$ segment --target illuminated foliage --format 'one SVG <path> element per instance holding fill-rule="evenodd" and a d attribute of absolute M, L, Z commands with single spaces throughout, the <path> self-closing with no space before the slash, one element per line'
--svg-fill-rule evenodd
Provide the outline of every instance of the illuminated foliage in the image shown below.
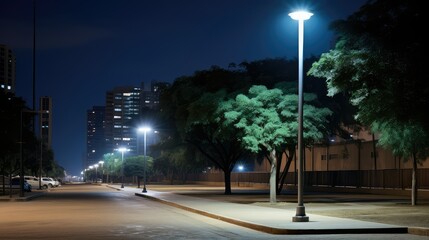
<path fill-rule="evenodd" d="M 429 136 L 429 116 L 425 110 L 429 104 L 429 77 L 426 69 L 428 62 L 426 54 L 428 50 L 428 36 L 414 29 L 426 29 L 423 3 L 418 1 L 384 0 L 373 1 L 364 5 L 361 9 L 346 20 L 340 20 L 333 23 L 330 27 L 338 34 L 338 39 L 335 49 L 323 54 L 319 60 L 315 62 L 308 73 L 313 76 L 325 78 L 329 89 L 329 94 L 346 93 L 351 96 L 350 102 L 356 106 L 358 111 L 356 116 L 359 121 L 381 134 L 379 145 L 392 149 L 393 153 L 407 160 L 411 157 L 413 161 L 413 185 L 412 204 L 415 204 L 416 196 L 415 173 L 418 160 L 427 158 L 429 145 L 428 141 L 421 141 L 423 136 Z"/>
<path fill-rule="evenodd" d="M 223 102 L 220 106 L 220 111 L 224 116 L 220 122 L 225 126 L 229 127 L 233 126 L 242 132 L 239 136 L 243 136 L 239 140 L 245 148 L 255 153 L 264 152 L 271 164 L 270 193 L 270 201 L 275 203 L 276 199 L 278 177 L 277 176 L 278 164 L 282 156 L 276 153 L 282 153 L 288 149 L 294 149 L 297 144 L 298 128 L 298 96 L 292 93 L 288 93 L 289 89 L 282 90 L 278 88 L 268 89 L 264 86 L 258 85 L 250 88 L 248 95 L 240 94 L 233 100 Z M 304 138 L 306 143 L 310 143 L 320 141 L 326 134 L 327 117 L 332 113 L 329 109 L 316 107 L 309 104 L 317 99 L 314 94 L 306 94 L 304 108 Z M 288 168 L 283 171 L 287 172 Z"/>

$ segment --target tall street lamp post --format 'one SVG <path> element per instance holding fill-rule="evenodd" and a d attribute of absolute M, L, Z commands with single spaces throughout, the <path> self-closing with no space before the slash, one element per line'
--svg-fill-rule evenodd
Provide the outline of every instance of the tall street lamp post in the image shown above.
<path fill-rule="evenodd" d="M 104 161 L 100 160 L 102 161 L 99 161 L 99 165 L 101 166 L 102 172 L 102 176 L 101 180 L 103 181 L 101 181 L 103 184 L 104 180 L 104 168 L 103 167 Z"/>
<path fill-rule="evenodd" d="M 121 172 L 121 188 L 124 188 L 124 161 L 123 163 L 124 159 L 124 152 L 127 151 L 128 151 L 128 149 L 123 147 L 118 149 L 122 154 Z"/>
<path fill-rule="evenodd" d="M 24 197 L 24 192 L 23 188 L 24 184 L 24 174 L 23 157 L 23 150 L 22 144 L 23 146 L 23 141 L 22 137 L 23 133 L 22 127 L 23 123 L 21 122 L 23 122 L 22 117 L 23 119 L 23 110 L 21 110 L 20 115 L 20 197 Z"/>
<path fill-rule="evenodd" d="M 144 134 L 144 158 L 143 175 L 143 188 L 142 192 L 145 193 L 147 192 L 146 187 L 146 140 L 147 132 L 152 130 L 148 127 L 142 127 L 138 129 L 139 132 L 143 132 Z"/>
<path fill-rule="evenodd" d="M 95 176 L 95 182 L 98 183 L 98 169 L 99 165 L 98 164 L 94 164 L 95 172 L 96 173 Z"/>
<path fill-rule="evenodd" d="M 293 20 L 297 20 L 299 24 L 298 50 L 299 68 L 299 86 L 298 93 L 299 97 L 298 104 L 298 151 L 299 155 L 298 188 L 298 205 L 296 209 L 296 215 L 292 219 L 293 222 L 309 222 L 309 217 L 305 213 L 305 207 L 303 201 L 303 163 L 304 159 L 303 144 L 303 48 L 304 26 L 304 21 L 309 19 L 313 14 L 305 11 L 297 11 L 289 14 L 289 15 Z"/>

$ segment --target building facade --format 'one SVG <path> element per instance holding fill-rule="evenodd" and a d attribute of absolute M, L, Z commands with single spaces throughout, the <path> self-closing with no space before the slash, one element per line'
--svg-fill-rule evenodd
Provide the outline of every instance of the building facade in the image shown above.
<path fill-rule="evenodd" d="M 84 167 L 98 163 L 102 159 L 104 154 L 117 152 L 122 147 L 129 149 L 127 155 L 133 155 L 142 154 L 142 147 L 143 141 L 137 130 L 142 124 L 146 124 L 152 128 L 151 133 L 148 133 L 147 142 L 148 146 L 157 142 L 157 135 L 153 133 L 156 129 L 150 119 L 152 119 L 154 114 L 159 107 L 159 100 L 161 91 L 169 87 L 170 83 L 153 81 L 149 90 L 145 91 L 143 81 L 139 87 L 129 86 L 114 87 L 116 88 L 106 92 L 105 106 L 95 106 L 91 109 L 87 111 L 87 147 L 86 162 L 84 162 Z"/>
<path fill-rule="evenodd" d="M 0 44 L 0 91 L 10 92 L 15 93 L 16 69 L 16 58 L 11 49 L 9 49 L 6 45 Z"/>
<path fill-rule="evenodd" d="M 52 148 L 52 98 L 47 96 L 42 96 L 44 97 L 40 97 L 40 103 L 39 110 L 40 108 L 39 119 L 39 128 L 41 140 L 48 148 Z"/>
<path fill-rule="evenodd" d="M 137 149 L 136 140 L 136 126 L 139 120 L 141 105 L 140 97 L 141 95 L 141 87 L 117 87 L 106 93 L 105 129 L 106 151 L 112 153 L 122 147 L 129 149 L 130 153 L 135 153 Z"/>
<path fill-rule="evenodd" d="M 87 110 L 87 138 L 86 161 L 83 166 L 87 166 L 95 164 L 102 160 L 103 156 L 106 151 L 105 138 L 105 106 L 93 106 L 91 110 Z"/>
<path fill-rule="evenodd" d="M 144 111 L 144 109 L 150 109 L 155 110 L 159 108 L 159 100 L 162 90 L 167 89 L 171 84 L 167 82 L 165 82 L 151 81 L 151 86 L 149 91 L 142 89 L 141 100 L 142 111 Z"/>

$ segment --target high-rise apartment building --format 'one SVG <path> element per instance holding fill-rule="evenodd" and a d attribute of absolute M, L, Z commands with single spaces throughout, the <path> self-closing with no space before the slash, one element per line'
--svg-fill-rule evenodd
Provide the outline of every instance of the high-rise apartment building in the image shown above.
<path fill-rule="evenodd" d="M 52 144 L 52 98 L 47 96 L 42 96 L 44 97 L 40 97 L 40 103 L 39 110 L 40 108 L 39 117 L 39 128 L 41 139 L 42 142 L 49 148 L 51 148 Z"/>
<path fill-rule="evenodd" d="M 132 154 L 135 154 L 137 149 L 136 140 L 136 126 L 138 123 L 140 112 L 140 108 L 141 100 L 140 102 L 141 88 L 139 87 L 115 87 L 112 91 L 108 91 L 106 94 L 105 136 L 106 142 L 106 148 L 109 152 L 113 152 L 122 147 L 128 148 Z"/>
<path fill-rule="evenodd" d="M 142 105 L 142 110 L 143 112 L 145 108 L 150 109 L 158 109 L 159 105 L 159 102 L 160 94 L 162 90 L 168 88 L 171 84 L 167 82 L 163 82 L 153 81 L 151 84 L 151 89 L 148 91 L 142 91 L 141 101 L 142 99 L 141 107 Z"/>
<path fill-rule="evenodd" d="M 103 155 L 106 153 L 105 136 L 105 106 L 93 106 L 91 110 L 87 110 L 87 151 L 86 162 L 83 166 L 89 166 L 97 163 L 103 159 Z"/>
<path fill-rule="evenodd" d="M 15 93 L 16 70 L 16 58 L 13 53 L 11 49 L 9 49 L 6 45 L 0 44 L 0 91 L 10 92 Z"/>
<path fill-rule="evenodd" d="M 127 154 L 135 155 L 139 149 L 138 145 L 138 136 L 137 128 L 142 124 L 146 117 L 158 109 L 160 93 L 163 89 L 168 88 L 171 84 L 163 82 L 152 82 L 150 90 L 144 92 L 144 83 L 139 87 L 125 86 L 127 87 L 117 87 L 110 91 L 106 92 L 106 104 L 104 107 L 100 106 L 95 106 L 91 109 L 87 111 L 87 154 L 85 166 L 89 166 L 99 162 L 105 153 L 112 153 L 123 147 L 127 148 L 131 151 Z M 154 135 L 148 137 L 148 144 L 155 144 L 157 137 Z"/>

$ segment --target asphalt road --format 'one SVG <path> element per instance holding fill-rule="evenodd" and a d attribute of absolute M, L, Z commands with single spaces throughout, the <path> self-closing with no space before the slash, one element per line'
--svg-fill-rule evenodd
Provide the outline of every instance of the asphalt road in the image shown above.
<path fill-rule="evenodd" d="M 135 196 L 134 192 L 120 191 L 100 185 L 65 185 L 51 190 L 42 196 L 28 201 L 20 201 L 0 202 L 0 239 L 135 239 L 268 239 L 391 239 L 426 239 L 428 238 L 409 234 L 379 234 L 373 235 L 367 234 L 347 235 L 275 235 L 263 233 L 192 213 L 157 202 Z"/>

